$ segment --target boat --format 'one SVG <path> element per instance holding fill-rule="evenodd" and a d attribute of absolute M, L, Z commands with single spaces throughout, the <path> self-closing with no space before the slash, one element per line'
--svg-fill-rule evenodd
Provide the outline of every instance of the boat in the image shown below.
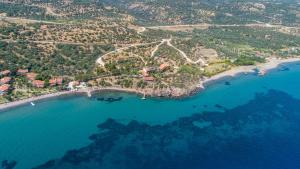
<path fill-rule="evenodd" d="M 264 76 L 266 73 L 266 71 L 264 70 L 260 70 L 258 73 L 259 76 Z"/>
<path fill-rule="evenodd" d="M 258 76 L 264 76 L 266 73 L 266 71 L 257 67 L 255 70 L 257 72 Z"/>
<path fill-rule="evenodd" d="M 36 105 L 32 102 L 29 103 L 33 106 L 34 106 Z"/>
<path fill-rule="evenodd" d="M 140 99 L 145 100 L 146 100 L 146 96 L 145 92 L 142 98 Z"/>

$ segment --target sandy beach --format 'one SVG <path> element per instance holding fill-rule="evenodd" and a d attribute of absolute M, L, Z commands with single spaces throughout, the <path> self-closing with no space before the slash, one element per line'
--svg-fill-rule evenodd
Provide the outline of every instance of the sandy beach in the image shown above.
<path fill-rule="evenodd" d="M 78 92 L 74 91 L 76 92 L 72 91 L 61 91 L 63 92 L 52 93 L 39 96 L 29 98 L 21 100 L 11 102 L 2 104 L 0 106 L 0 110 L 8 109 L 11 108 L 19 106 L 26 104 L 30 104 L 28 103 L 33 102 L 35 101 L 47 99 L 60 96 L 64 95 L 75 94 Z"/>
<path fill-rule="evenodd" d="M 92 87 L 94 88 L 89 88 L 72 91 L 64 91 L 55 93 L 47 94 L 30 98 L 16 101 L 3 104 L 0 105 L 0 110 L 3 110 L 19 106 L 40 100 L 42 100 L 60 96 L 66 95 L 85 94 L 90 97 L 93 93 L 96 93 L 104 91 L 114 91 L 132 93 L 142 95 L 144 94 L 153 96 L 153 92 L 149 90 L 140 90 L 127 88 L 113 87 L 107 87 L 103 88 L 97 87 Z M 202 80 L 200 82 L 197 86 L 197 88 L 204 89 L 206 85 L 213 83 L 221 79 L 223 79 L 227 77 L 233 77 L 238 75 L 242 73 L 251 73 L 255 72 L 255 70 L 257 67 L 260 71 L 267 72 L 270 70 L 277 68 L 278 66 L 285 63 L 300 62 L 300 58 L 292 58 L 284 59 L 272 58 L 268 58 L 266 63 L 250 66 L 244 66 L 236 67 L 232 69 Z"/>
<path fill-rule="evenodd" d="M 143 95 L 143 92 L 135 89 L 123 88 L 113 87 L 109 87 L 103 88 L 95 87 L 93 88 L 89 88 L 71 91 L 65 91 L 54 93 L 47 94 L 39 96 L 29 98 L 21 100 L 11 102 L 2 104 L 0 104 L 0 110 L 10 109 L 11 108 L 23 105 L 28 104 L 31 102 L 33 102 L 48 99 L 61 96 L 68 95 L 85 95 L 89 96 L 95 93 L 106 91 L 114 91 L 131 93 Z"/>
<path fill-rule="evenodd" d="M 204 89 L 206 85 L 210 84 L 221 79 L 223 79 L 227 77 L 233 77 L 238 75 L 242 73 L 254 73 L 255 71 L 255 69 L 259 69 L 261 72 L 265 72 L 266 73 L 271 70 L 276 68 L 282 64 L 296 62 L 300 62 L 300 58 L 289 58 L 285 59 L 275 58 L 267 58 L 266 61 L 268 62 L 250 66 L 242 66 L 233 68 L 229 70 L 213 76 L 200 81 L 199 86 L 200 88 Z"/>

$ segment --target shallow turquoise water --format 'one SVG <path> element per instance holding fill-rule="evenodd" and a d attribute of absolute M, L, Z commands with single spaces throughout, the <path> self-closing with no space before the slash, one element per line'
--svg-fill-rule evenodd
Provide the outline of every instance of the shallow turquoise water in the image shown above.
<path fill-rule="evenodd" d="M 109 118 L 117 119 L 119 122 L 126 123 L 131 120 L 135 120 L 152 124 L 162 124 L 173 121 L 181 117 L 189 116 L 195 113 L 206 111 L 220 111 L 216 104 L 220 105 L 226 108 L 233 108 L 246 103 L 255 96 L 256 92 L 264 92 L 270 89 L 274 89 L 286 92 L 296 98 L 300 98 L 300 64 L 289 65 L 290 71 L 284 71 L 274 70 L 264 77 L 260 77 L 253 75 L 243 75 L 237 78 L 229 79 L 231 85 L 224 85 L 224 82 L 219 82 L 210 86 L 204 91 L 194 96 L 187 98 L 178 100 L 151 98 L 153 99 L 142 100 L 137 96 L 129 94 L 105 93 L 99 94 L 99 97 L 106 96 L 123 97 L 122 101 L 110 103 L 98 101 L 94 99 L 90 99 L 82 96 L 59 98 L 46 101 L 38 102 L 35 107 L 28 105 L 16 108 L 0 113 L 0 161 L 5 159 L 18 161 L 16 169 L 26 169 L 41 164 L 50 159 L 55 159 L 63 156 L 66 151 L 74 148 L 78 148 L 90 144 L 88 137 L 97 131 L 96 126 Z"/>

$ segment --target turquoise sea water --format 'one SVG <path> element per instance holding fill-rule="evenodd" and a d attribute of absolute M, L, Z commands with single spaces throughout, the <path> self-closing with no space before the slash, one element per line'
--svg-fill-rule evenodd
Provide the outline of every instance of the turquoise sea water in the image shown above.
<path fill-rule="evenodd" d="M 190 117 L 196 113 L 201 113 L 205 111 L 212 112 L 222 112 L 228 109 L 234 109 L 230 113 L 235 111 L 238 106 L 244 105 L 255 98 L 257 92 L 261 92 L 265 93 L 271 89 L 281 91 L 295 99 L 300 99 L 300 64 L 291 64 L 288 71 L 274 70 L 262 78 L 255 75 L 242 75 L 233 79 L 227 80 L 230 84 L 225 85 L 223 80 L 212 85 L 208 86 L 206 90 L 193 96 L 178 100 L 170 99 L 150 98 L 146 100 L 141 100 L 139 96 L 122 93 L 101 93 L 91 99 L 83 96 L 63 97 L 39 102 L 33 107 L 28 104 L 17 108 L 0 112 L 0 161 L 5 160 L 15 160 L 17 163 L 16 169 L 28 169 L 44 163 L 52 159 L 60 159 L 68 150 L 80 148 L 89 145 L 93 141 L 88 139 L 91 135 L 98 132 L 97 125 L 104 122 L 110 118 L 114 119 L 122 124 L 126 124 L 133 120 L 150 125 L 154 125 L 170 123 L 177 120 L 181 117 Z M 110 103 L 96 99 L 102 97 L 122 97 L 122 100 Z M 200 128 L 204 128 L 211 125 L 211 122 L 193 123 Z M 245 166 L 243 167 L 231 167 L 234 168 L 250 168 Z M 243 121 L 245 117 L 241 117 L 238 121 Z M 256 168 L 268 168 L 261 165 Z M 233 144 L 239 145 L 236 139 Z M 206 164 L 206 168 L 213 168 Z M 283 97 L 279 94 L 274 96 Z M 297 134 L 295 138 L 300 138 Z M 210 146 L 215 146 L 211 142 Z M 230 154 L 233 156 L 238 154 Z"/>

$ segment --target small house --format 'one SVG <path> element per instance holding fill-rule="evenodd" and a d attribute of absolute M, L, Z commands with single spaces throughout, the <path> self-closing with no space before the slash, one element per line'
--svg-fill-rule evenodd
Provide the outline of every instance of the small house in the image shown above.
<path fill-rule="evenodd" d="M 57 82 L 56 78 L 52 79 L 50 79 L 49 82 L 50 86 L 54 86 L 58 83 Z"/>
<path fill-rule="evenodd" d="M 33 81 L 34 81 L 37 75 L 36 73 L 27 73 L 26 76 L 28 80 Z"/>
<path fill-rule="evenodd" d="M 45 30 L 49 27 L 46 25 L 41 25 L 40 28 L 41 30 Z"/>
<path fill-rule="evenodd" d="M 144 81 L 154 81 L 156 79 L 154 77 L 150 76 L 146 77 L 144 77 Z"/>
<path fill-rule="evenodd" d="M 32 83 L 33 86 L 39 88 L 44 88 L 45 86 L 45 82 L 40 80 L 34 80 Z"/>
<path fill-rule="evenodd" d="M 9 70 L 3 70 L 5 71 L 1 71 L 0 74 L 2 76 L 6 76 L 10 74 L 12 72 Z"/>
<path fill-rule="evenodd" d="M 267 40 L 271 40 L 272 38 L 272 36 L 268 34 L 266 35 L 265 36 L 266 41 Z"/>
<path fill-rule="evenodd" d="M 149 73 L 157 71 L 156 70 L 156 68 L 154 67 L 146 67 L 142 69 L 142 75 L 145 77 L 149 76 Z"/>
<path fill-rule="evenodd" d="M 73 81 L 69 82 L 67 89 L 68 88 L 70 90 L 75 90 L 76 88 L 80 83 L 77 81 Z"/>
<path fill-rule="evenodd" d="M 53 78 L 49 80 L 49 82 L 50 86 L 61 85 L 62 85 L 63 81 L 63 78 L 59 77 L 55 77 L 57 78 Z"/>
<path fill-rule="evenodd" d="M 56 81 L 57 85 L 62 85 L 63 83 L 63 78 L 61 77 L 56 77 Z"/>
<path fill-rule="evenodd" d="M 11 77 L 4 77 L 0 79 L 0 84 L 7 84 L 11 81 Z"/>
<path fill-rule="evenodd" d="M 2 85 L 0 87 L 0 95 L 2 95 L 8 92 L 10 88 L 10 85 L 6 84 Z"/>
<path fill-rule="evenodd" d="M 143 76 L 145 77 L 149 76 L 149 73 L 145 70 L 147 69 L 144 69 L 140 71 Z"/>
<path fill-rule="evenodd" d="M 18 69 L 17 73 L 20 75 L 24 75 L 29 72 L 28 69 Z"/>
<path fill-rule="evenodd" d="M 155 67 L 145 67 L 147 68 L 143 68 L 144 71 L 149 72 L 154 72 L 158 69 Z"/>
<path fill-rule="evenodd" d="M 159 68 L 160 71 L 164 71 L 169 68 L 169 65 L 165 63 L 164 63 L 160 65 Z"/>

